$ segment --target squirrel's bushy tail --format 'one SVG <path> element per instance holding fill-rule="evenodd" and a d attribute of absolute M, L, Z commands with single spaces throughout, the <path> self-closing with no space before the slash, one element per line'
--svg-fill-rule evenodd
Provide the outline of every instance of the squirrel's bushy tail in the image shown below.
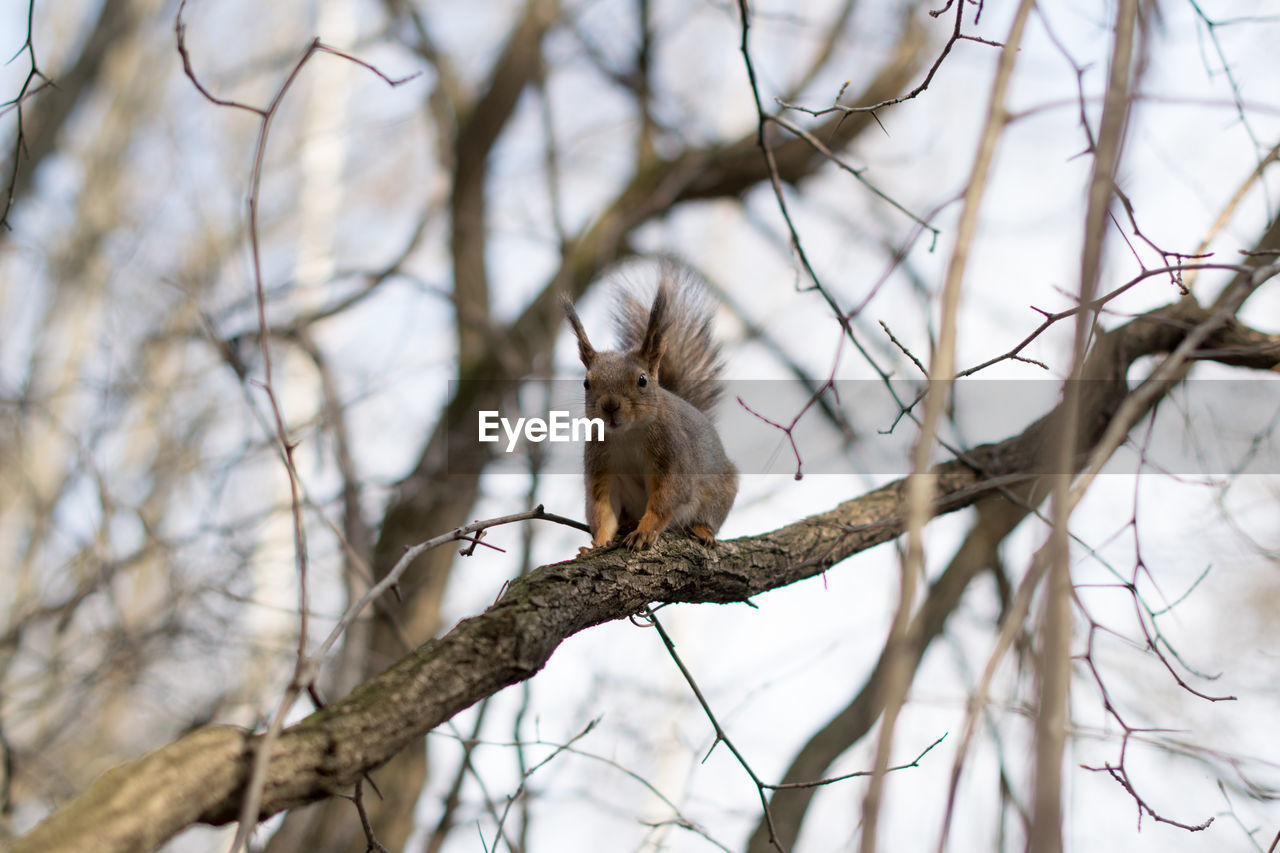
<path fill-rule="evenodd" d="M 723 369 L 720 349 L 712 334 L 714 308 L 703 287 L 688 271 L 664 264 L 658 288 L 666 295 L 666 310 L 662 326 L 665 349 L 659 371 L 659 385 L 683 399 L 710 416 L 723 391 L 720 379 Z M 652 306 L 627 290 L 619 290 L 616 314 L 620 349 L 635 350 L 640 348 L 646 332 Z"/>

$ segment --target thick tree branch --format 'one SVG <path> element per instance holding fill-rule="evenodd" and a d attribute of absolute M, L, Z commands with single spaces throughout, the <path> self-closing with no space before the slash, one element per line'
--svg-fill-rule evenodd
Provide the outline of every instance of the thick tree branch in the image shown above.
<path fill-rule="evenodd" d="M 634 556 L 617 549 L 582 560 L 549 565 L 512 582 L 500 600 L 481 615 L 463 621 L 442 638 L 428 642 L 347 696 L 283 732 L 275 746 L 262 801 L 261 817 L 347 791 L 358 778 L 463 709 L 509 685 L 534 676 L 564 639 L 594 625 L 631 616 L 652 602 L 731 603 L 819 574 L 845 558 L 898 536 L 904 528 L 905 480 L 899 480 L 830 510 L 762 535 L 722 543 L 712 552 L 682 537 L 667 537 L 656 550 Z M 14 851 L 132 851 L 153 848 L 194 822 L 221 824 L 236 818 L 255 736 L 230 726 L 204 729 L 109 773 L 19 841 Z M 1097 340 L 1083 394 L 1078 445 L 1082 456 L 1101 436 L 1128 391 L 1123 378 L 1129 364 L 1143 355 L 1169 351 L 1211 314 L 1189 298 L 1141 316 Z M 966 460 L 937 465 L 937 514 L 958 510 L 1013 484 L 1029 482 L 1041 467 L 1056 424 L 1056 409 L 1014 438 L 973 450 Z M 1231 350 L 1239 344 L 1280 343 L 1280 337 L 1227 326 L 1209 336 L 1205 351 Z"/>

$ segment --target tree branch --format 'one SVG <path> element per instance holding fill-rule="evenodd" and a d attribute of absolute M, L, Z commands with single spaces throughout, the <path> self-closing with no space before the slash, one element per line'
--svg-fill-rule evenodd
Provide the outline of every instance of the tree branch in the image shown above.
<path fill-rule="evenodd" d="M 364 774 L 467 706 L 537 673 L 564 639 L 594 625 L 629 617 L 653 602 L 731 603 L 817 575 L 850 556 L 898 536 L 904 528 L 906 480 L 899 480 L 819 514 L 762 535 L 724 542 L 711 552 L 683 537 L 666 537 L 657 549 L 634 556 L 620 549 L 543 567 L 512 582 L 500 600 L 482 614 L 462 621 L 443 638 L 429 641 L 344 698 L 285 730 L 274 744 L 259 817 L 345 792 Z M 220 824 L 236 819 L 256 737 L 236 727 L 213 727 L 200 730 L 99 778 L 82 796 L 61 808 L 16 844 L 15 853 L 43 851 L 131 851 L 153 848 L 194 822 Z M 1129 391 L 1123 375 L 1138 357 L 1171 350 L 1212 314 L 1189 298 L 1141 316 L 1097 339 L 1081 401 L 1078 462 L 1101 437 Z M 937 485 L 935 514 L 949 513 L 1036 475 L 1057 426 L 1057 408 L 1015 437 L 970 451 L 966 461 L 950 461 L 934 468 Z M 1280 338 L 1227 325 L 1210 334 L 1202 347 L 1208 353 Z"/>
<path fill-rule="evenodd" d="M 103 64 L 112 50 L 133 31 L 139 12 L 129 0 L 105 0 L 73 67 L 52 81 L 54 85 L 42 85 L 36 90 L 27 92 L 26 97 L 39 92 L 42 96 L 28 108 L 23 106 L 21 94 L 15 104 L 20 117 L 11 161 L 5 165 L 10 179 L 0 215 L 0 224 L 8 225 L 8 218 L 12 208 L 24 199 L 33 185 L 32 178 L 36 170 L 56 149 L 57 137 L 77 106 L 85 101 L 100 83 Z M 33 72 L 48 80 L 33 64 Z M 33 38 L 29 28 L 27 39 Z"/>

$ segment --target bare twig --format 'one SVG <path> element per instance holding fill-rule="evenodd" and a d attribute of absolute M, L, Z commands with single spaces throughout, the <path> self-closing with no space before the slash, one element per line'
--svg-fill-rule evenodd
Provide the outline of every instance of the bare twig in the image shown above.
<path fill-rule="evenodd" d="M 831 106 L 820 109 L 808 108 L 781 100 L 777 101 L 780 106 L 806 113 L 816 117 L 838 112 L 847 115 L 862 113 L 874 114 L 889 107 L 914 99 L 928 89 L 936 74 L 956 43 L 962 40 L 970 40 L 997 47 L 1001 45 L 981 38 L 965 35 L 962 30 L 965 0 L 955 3 L 955 19 L 952 32 L 934 62 L 930 67 L 921 83 L 904 95 L 883 100 L 875 104 L 864 106 L 848 106 L 839 104 L 840 97 L 845 93 L 843 86 Z M 939 17 L 953 6 L 950 0 L 942 10 L 929 12 L 932 17 Z M 975 17 L 975 25 L 980 12 L 980 8 Z"/>
<path fill-rule="evenodd" d="M 461 740 L 462 751 L 454 776 L 442 801 L 442 813 L 426 842 L 425 850 L 429 853 L 438 853 L 456 820 L 455 813 L 460 802 L 460 792 L 467 773 L 472 767 L 471 756 L 476 747 L 489 703 L 488 698 L 479 704 L 470 736 Z M 493 847 L 497 849 L 497 838 Z"/>
<path fill-rule="evenodd" d="M 528 780 L 533 774 L 563 753 L 571 750 L 572 746 L 592 731 L 599 722 L 598 718 L 592 720 L 579 732 L 563 744 L 558 745 L 551 753 L 528 769 L 522 776 L 517 790 L 509 796 L 503 810 L 498 818 L 493 845 L 490 849 L 497 850 L 499 840 L 503 837 L 503 827 L 513 802 L 522 796 Z"/>
<path fill-rule="evenodd" d="M 35 0 L 29 0 L 27 13 L 26 36 L 22 45 L 15 54 L 13 59 L 26 52 L 29 64 L 28 72 L 16 95 L 11 99 L 0 104 L 0 116 L 11 109 L 17 112 L 17 124 L 13 148 L 12 160 L 3 209 L 0 213 L 0 227 L 7 230 L 11 227 L 8 218 L 16 198 L 17 186 L 22 160 L 26 153 L 26 140 L 23 108 L 26 101 L 54 84 L 39 68 L 33 38 L 33 25 Z"/>
<path fill-rule="evenodd" d="M 908 480 L 906 546 L 901 562 L 899 599 L 886 644 L 889 654 L 881 687 L 883 702 L 882 721 L 876 748 L 874 771 L 863 800 L 860 852 L 876 852 L 879 815 L 896 723 L 912 679 L 910 647 L 916 640 L 909 635 L 916 594 L 924 569 L 923 529 L 931 516 L 935 482 L 928 472 L 937 426 L 954 382 L 959 302 L 969 254 L 976 233 L 982 200 L 987 188 L 996 148 L 1005 126 L 1005 104 L 1025 26 L 1035 2 L 1024 0 L 1019 3 L 997 66 L 986 117 L 969 178 L 942 293 L 940 335 L 929 367 L 930 391 L 913 454 L 912 477 Z M 957 11 L 957 33 L 960 15 Z"/>
<path fill-rule="evenodd" d="M 357 809 L 362 829 L 365 835 L 367 845 L 366 853 L 391 853 L 388 849 L 377 840 L 363 800 L 363 786 L 364 780 L 362 776 L 355 784 L 352 800 Z"/>
<path fill-rule="evenodd" d="M 264 378 L 260 385 L 268 399 L 289 483 L 299 587 L 299 629 L 294 674 L 272 717 L 266 733 L 255 750 L 252 774 L 244 797 L 238 831 L 229 851 L 234 853 L 246 845 L 258 818 L 259 804 L 271 748 L 283 726 L 285 717 L 300 694 L 311 686 L 315 664 L 307 657 L 308 629 L 307 551 L 299 479 L 293 456 L 296 445 L 289 436 L 275 388 L 266 314 L 266 297 L 263 279 L 258 214 L 264 160 L 272 122 L 286 95 L 308 61 L 318 53 L 329 53 L 369 70 L 391 86 L 398 86 L 417 75 L 394 80 L 364 60 L 314 39 L 289 71 L 265 108 L 217 97 L 203 85 L 194 69 L 186 43 L 186 26 L 183 17 L 187 0 L 182 0 L 175 18 L 176 43 L 185 74 L 202 96 L 217 106 L 242 110 L 258 116 L 259 126 L 248 193 L 248 228 Z"/>
<path fill-rule="evenodd" d="M 763 787 L 773 790 L 782 790 L 819 787 L 855 778 L 869 776 L 874 771 L 857 771 L 813 781 L 767 784 Z M 890 767 L 886 772 L 894 772 L 919 767 L 922 759 L 931 751 L 945 740 L 947 734 L 945 733 L 924 748 L 912 761 Z"/>

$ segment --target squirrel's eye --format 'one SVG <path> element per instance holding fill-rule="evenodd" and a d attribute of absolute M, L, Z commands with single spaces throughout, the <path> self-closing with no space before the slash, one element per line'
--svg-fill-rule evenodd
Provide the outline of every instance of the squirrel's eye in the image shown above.
<path fill-rule="evenodd" d="M 589 379 L 584 378 L 583 383 L 583 388 L 589 390 L 590 388 L 590 384 Z"/>
<path fill-rule="evenodd" d="M 639 388 L 643 388 L 647 386 L 648 382 L 646 375 L 642 373 L 639 377 L 637 383 Z"/>

